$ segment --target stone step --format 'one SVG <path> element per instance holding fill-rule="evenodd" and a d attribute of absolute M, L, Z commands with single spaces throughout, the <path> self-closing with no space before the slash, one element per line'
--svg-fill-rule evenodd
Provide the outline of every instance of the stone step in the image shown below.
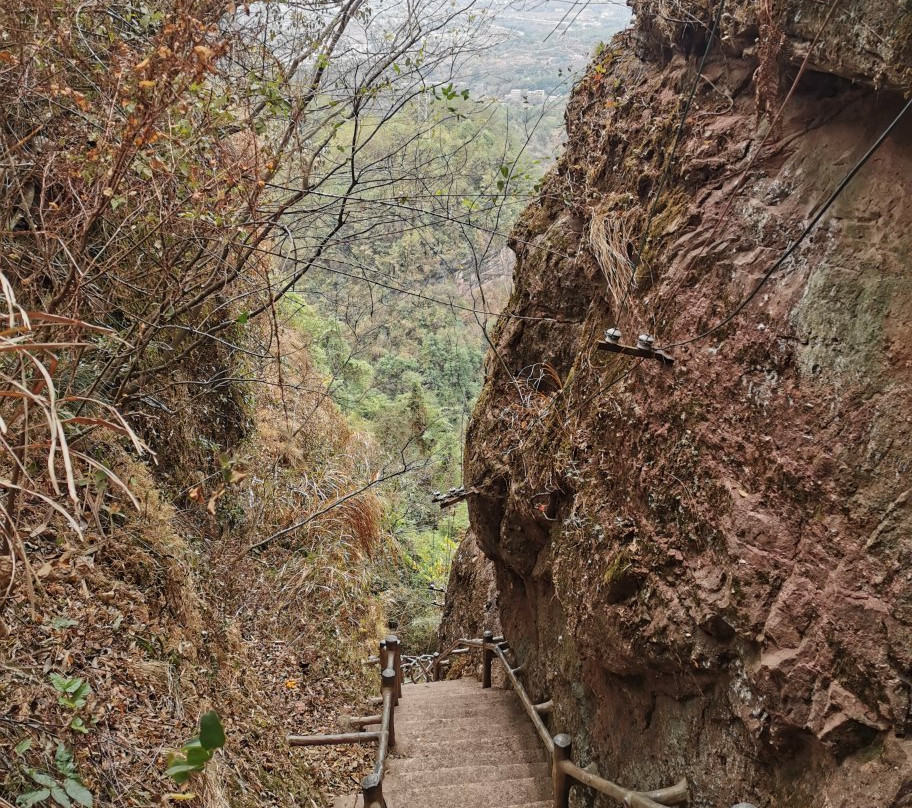
<path fill-rule="evenodd" d="M 546 751 L 513 692 L 499 689 L 482 689 L 477 680 L 462 680 L 404 685 L 402 701 L 395 712 L 397 744 L 388 760 L 383 790 L 389 808 L 551 808 L 551 788 L 550 766 Z M 332 808 L 364 808 L 359 794 L 335 799 Z"/>
<path fill-rule="evenodd" d="M 513 712 L 493 715 L 484 714 L 473 716 L 429 717 L 395 716 L 395 726 L 397 730 L 417 731 L 426 735 L 429 731 L 444 733 L 449 731 L 458 732 L 468 729 L 481 729 L 500 730 L 507 733 L 517 730 L 533 729 L 533 725 L 528 717 Z"/>
<path fill-rule="evenodd" d="M 450 748 L 447 755 L 443 758 L 413 757 L 396 758 L 391 764 L 397 774 L 414 771 L 441 770 L 471 766 L 547 763 L 548 758 L 544 747 L 540 744 L 519 749 L 513 748 L 502 748 L 496 745 L 487 747 Z"/>
<path fill-rule="evenodd" d="M 415 685 L 412 689 L 403 688 L 402 700 L 409 702 L 444 702 L 448 699 L 486 699 L 491 697 L 508 696 L 514 696 L 513 690 L 494 688 L 483 689 L 477 684 L 469 688 L 447 689 L 437 693 L 435 689 L 441 687 L 438 683 L 424 688 Z"/>
<path fill-rule="evenodd" d="M 332 804 L 332 808 L 363 808 L 363 801 L 360 794 L 353 794 L 334 798 Z M 503 808 L 553 808 L 553 803 L 551 799 L 541 801 L 517 803 L 501 807 Z M 426 808 L 423 804 L 404 807 L 401 808 Z M 400 808 L 391 804 L 388 808 Z"/>
<path fill-rule="evenodd" d="M 440 701 L 450 698 L 461 698 L 476 697 L 481 698 L 494 695 L 512 694 L 512 690 L 497 688 L 481 688 L 480 683 L 476 682 L 469 686 L 448 687 L 449 683 L 435 683 L 427 685 L 419 685 L 403 686 L 402 699 L 411 701 L 429 700 Z"/>
<path fill-rule="evenodd" d="M 533 778 L 523 778 L 496 782 L 468 783 L 455 783 L 449 785 L 414 789 L 402 788 L 392 780 L 384 786 L 384 795 L 389 803 L 388 808 L 473 808 L 502 808 L 506 805 L 524 805 L 530 802 L 545 801 L 551 793 L 551 779 Z"/>
<path fill-rule="evenodd" d="M 520 704 L 512 694 L 506 694 L 501 697 L 461 699 L 453 699 L 438 701 L 409 701 L 402 699 L 397 707 L 397 713 L 408 712 L 445 715 L 467 711 L 482 711 L 488 709 L 520 709 Z"/>
<path fill-rule="evenodd" d="M 423 696 L 419 698 L 409 698 L 404 695 L 400 701 L 397 709 L 424 709 L 448 711 L 454 709 L 480 708 L 489 705 L 506 705 L 519 704 L 514 693 L 507 691 L 502 691 L 489 695 L 484 690 L 474 693 L 437 698 L 428 698 Z"/>
<path fill-rule="evenodd" d="M 532 725 L 531 721 L 525 713 L 512 708 L 512 706 L 502 706 L 489 709 L 469 712 L 457 712 L 448 714 L 432 713 L 417 713 L 413 711 L 397 710 L 395 714 L 396 727 L 410 727 L 422 724 L 436 726 L 448 723 L 474 723 L 478 725 L 509 725 L 525 723 Z"/>
<path fill-rule="evenodd" d="M 494 745 L 505 742 L 519 743 L 525 746 L 532 746 L 539 742 L 538 737 L 531 725 L 527 727 L 518 727 L 508 730 L 502 727 L 490 727 L 471 725 L 464 728 L 449 730 L 444 733 L 418 726 L 401 735 L 411 755 L 424 746 L 451 745 L 471 741 L 481 744 Z"/>
<path fill-rule="evenodd" d="M 521 736 L 523 737 L 488 737 L 484 738 L 470 737 L 456 739 L 427 741 L 417 743 L 411 738 L 404 738 L 403 745 L 410 757 L 419 758 L 434 758 L 440 760 L 446 760 L 449 756 L 465 752 L 477 751 L 477 758 L 479 762 L 484 762 L 486 755 L 499 750 L 511 750 L 515 751 L 544 748 L 537 737 Z"/>
<path fill-rule="evenodd" d="M 491 696 L 483 696 L 473 695 L 469 697 L 452 697 L 441 699 L 408 699 L 403 697 L 400 701 L 396 711 L 407 710 L 419 710 L 445 713 L 460 710 L 480 710 L 503 707 L 513 707 L 520 708 L 519 701 L 513 693 L 507 692 L 502 692 Z"/>
<path fill-rule="evenodd" d="M 473 765 L 445 768 L 437 766 L 428 769 L 404 771 L 397 765 L 398 761 L 390 761 L 387 774 L 399 789 L 421 789 L 446 785 L 472 783 L 487 783 L 530 778 L 550 781 L 550 767 L 546 762 L 526 763 L 513 763 L 497 765 Z"/>
<path fill-rule="evenodd" d="M 481 683 L 477 680 L 469 678 L 462 678 L 464 679 L 445 680 L 438 682 L 404 683 L 402 688 L 404 693 L 453 693 L 462 691 L 481 690 Z"/>
<path fill-rule="evenodd" d="M 398 714 L 402 712 L 438 714 L 442 716 L 468 710 L 503 707 L 510 708 L 519 708 L 519 703 L 513 694 L 505 693 L 501 695 L 490 697 L 454 698 L 435 700 L 408 700 L 403 697 L 396 709 Z"/>

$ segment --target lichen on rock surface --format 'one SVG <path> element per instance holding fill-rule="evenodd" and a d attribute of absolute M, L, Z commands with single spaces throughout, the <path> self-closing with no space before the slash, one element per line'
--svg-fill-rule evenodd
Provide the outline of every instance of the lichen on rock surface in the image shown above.
<path fill-rule="evenodd" d="M 728 2 L 674 158 L 668 155 L 716 10 L 694 2 L 635 1 L 636 25 L 599 51 L 566 110 L 568 147 L 512 234 L 517 263 L 509 312 L 531 319 L 503 318 L 496 331 L 483 391 L 467 437 L 466 483 L 480 489 L 469 510 L 478 546 L 494 561 L 503 629 L 526 668 L 532 697 L 555 699 L 554 730 L 572 732 L 580 761 L 633 788 L 658 788 L 688 774 L 697 806 L 723 806 L 745 799 L 776 806 L 905 806 L 912 776 L 912 577 L 912 117 L 906 119 L 853 181 L 825 219 L 740 316 L 708 337 L 674 349 L 674 368 L 607 354 L 594 347 L 606 328 L 618 325 L 630 341 L 645 330 L 663 345 L 689 339 L 722 321 L 798 234 L 841 178 L 900 110 L 909 86 L 909 3 L 774 3 L 782 42 L 764 51 L 757 3 Z M 756 82 L 771 71 L 781 79 L 771 99 Z M 805 56 L 809 68 L 781 107 Z M 775 61 L 758 74 L 758 54 Z"/>

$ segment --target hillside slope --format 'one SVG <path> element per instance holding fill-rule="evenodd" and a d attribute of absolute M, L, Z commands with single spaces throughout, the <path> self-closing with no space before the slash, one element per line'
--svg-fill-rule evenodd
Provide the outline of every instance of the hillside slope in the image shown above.
<path fill-rule="evenodd" d="M 660 346 L 685 341 L 721 323 L 780 256 L 840 180 L 901 109 L 910 84 L 912 10 L 907 3 L 780 3 L 727 3 L 667 178 L 663 170 L 713 22 L 701 3 L 636 2 L 636 27 L 599 52 L 567 108 L 568 148 L 512 236 L 518 260 L 510 312 L 535 319 L 502 319 L 468 437 L 466 483 L 480 490 L 469 506 L 478 546 L 494 561 L 503 629 L 527 668 L 534 698 L 555 698 L 555 727 L 571 733 L 583 765 L 595 761 L 604 775 L 638 788 L 661 786 L 687 773 L 699 807 L 753 800 L 762 806 L 908 806 L 912 787 L 911 727 L 912 609 L 908 572 L 912 558 L 912 355 L 909 348 L 912 313 L 912 114 L 906 118 L 840 197 L 828 216 L 739 316 L 704 338 L 673 348 L 674 367 L 607 354 L 594 346 L 607 328 L 619 325 L 628 343 L 647 331 Z M 804 57 L 808 68 L 783 106 Z"/>
<path fill-rule="evenodd" d="M 262 384 L 244 391 L 246 433 L 242 441 L 225 443 L 209 462 L 188 444 L 176 471 L 153 470 L 112 443 L 91 446 L 131 488 L 141 504 L 138 513 L 117 490 L 99 497 L 81 537 L 50 516 L 29 536 L 28 547 L 35 576 L 35 603 L 30 605 L 21 569 L 12 581 L 0 574 L 0 586 L 10 592 L 0 616 L 0 796 L 11 803 L 51 805 L 38 797 L 42 776 L 64 781 L 57 761 L 62 747 L 96 806 L 150 806 L 181 802 L 209 807 L 320 805 L 367 769 L 372 749 L 289 750 L 286 733 L 337 729 L 339 714 L 365 708 L 374 682 L 360 664 L 382 629 L 382 606 L 371 589 L 381 537 L 377 502 L 369 491 L 254 552 L 245 551 L 309 512 L 326 508 L 340 492 L 357 485 L 356 470 L 373 451 L 368 437 L 351 429 L 333 403 L 323 395 L 300 336 L 283 330 L 284 366 L 266 362 L 256 373 Z M 211 709 L 220 714 L 227 738 L 225 748 L 182 788 L 166 776 L 167 756 L 197 733 L 199 715 Z M 62 681 L 87 687 L 82 698 L 70 697 L 57 686 Z M 190 418 L 174 418 L 174 432 L 194 429 Z M 194 463 L 217 470 L 206 476 Z M 186 477 L 196 483 L 179 490 Z"/>

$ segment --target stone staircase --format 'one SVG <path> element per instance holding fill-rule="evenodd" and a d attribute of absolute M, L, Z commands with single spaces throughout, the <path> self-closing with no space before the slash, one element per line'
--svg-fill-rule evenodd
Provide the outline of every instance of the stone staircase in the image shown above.
<path fill-rule="evenodd" d="M 383 792 L 389 808 L 552 808 L 552 784 L 548 759 L 542 744 L 512 691 L 485 689 L 474 678 L 449 681 L 404 685 L 402 698 L 395 714 L 396 746 L 388 762 L 383 782 Z M 363 808 L 360 794 L 335 799 L 334 808 Z"/>

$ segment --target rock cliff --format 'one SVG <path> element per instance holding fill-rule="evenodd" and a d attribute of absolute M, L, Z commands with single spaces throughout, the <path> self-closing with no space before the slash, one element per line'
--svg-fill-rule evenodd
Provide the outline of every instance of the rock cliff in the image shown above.
<path fill-rule="evenodd" d="M 759 806 L 902 807 L 912 799 L 912 574 L 912 112 L 905 118 L 813 232 L 740 315 L 708 336 L 671 349 L 672 368 L 597 350 L 605 329 L 618 325 L 629 343 L 645 331 L 661 346 L 686 341 L 724 321 L 795 238 L 848 170 L 899 112 L 912 85 L 912 3 L 852 1 L 728 2 L 725 9 L 692 0 L 637 0 L 634 26 L 598 52 L 567 108 L 568 147 L 512 235 L 517 261 L 510 313 L 497 328 L 467 446 L 466 483 L 479 489 L 469 509 L 478 545 L 494 563 L 503 628 L 526 667 L 533 696 L 555 699 L 554 728 L 572 733 L 580 761 L 627 785 L 651 789 L 690 776 L 697 806 L 726 806 L 748 798 Z M 697 92 L 672 155 L 688 93 Z"/>

